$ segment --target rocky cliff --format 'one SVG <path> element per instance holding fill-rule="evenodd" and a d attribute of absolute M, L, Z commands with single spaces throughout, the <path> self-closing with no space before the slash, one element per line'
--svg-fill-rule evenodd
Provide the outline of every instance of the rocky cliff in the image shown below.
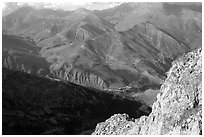
<path fill-rule="evenodd" d="M 48 77 L 53 77 L 65 81 L 63 80 L 68 81 L 84 86 L 89 87 L 93 87 L 99 89 L 104 89 L 108 87 L 106 83 L 101 78 L 96 75 L 93 74 L 89 72 L 85 72 L 81 70 L 78 68 L 74 68 L 72 64 L 64 64 L 61 68 L 56 70 L 52 70 Z"/>
<path fill-rule="evenodd" d="M 126 114 L 116 114 L 104 122 L 98 124 L 93 134 L 96 135 L 106 135 L 113 134 L 120 135 L 118 134 L 141 135 L 159 135 L 157 134 L 166 135 L 172 135 L 179 134 L 183 135 L 202 134 L 202 80 L 201 49 L 189 53 L 179 58 L 173 62 L 171 68 L 167 74 L 167 78 L 161 87 L 160 92 L 157 96 L 157 101 L 153 104 L 152 111 L 149 116 L 143 116 L 138 119 L 132 119 Z"/>

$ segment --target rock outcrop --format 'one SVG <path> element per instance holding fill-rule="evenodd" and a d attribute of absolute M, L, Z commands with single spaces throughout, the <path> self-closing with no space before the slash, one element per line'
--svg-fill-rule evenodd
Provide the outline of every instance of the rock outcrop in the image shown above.
<path fill-rule="evenodd" d="M 74 83 L 77 84 L 88 87 L 93 87 L 99 89 L 106 89 L 108 87 L 106 83 L 101 78 L 96 75 L 93 74 L 89 72 L 85 72 L 73 67 L 71 64 L 64 64 L 61 68 L 56 70 L 52 70 L 49 76 L 52 77 L 63 80 L 64 81 L 69 81 Z"/>
<path fill-rule="evenodd" d="M 161 87 L 160 92 L 157 96 L 157 101 L 153 104 L 152 111 L 149 116 L 143 116 L 138 119 L 131 119 L 128 115 L 124 114 L 116 114 L 104 122 L 98 124 L 93 134 L 96 135 L 106 135 L 113 134 L 120 135 L 118 134 L 141 135 L 172 135 L 179 134 L 183 135 L 202 134 L 202 80 L 202 76 L 201 51 L 200 47 L 198 50 L 189 53 L 184 56 L 179 58 L 173 62 L 171 68 L 167 74 L 167 78 Z"/>

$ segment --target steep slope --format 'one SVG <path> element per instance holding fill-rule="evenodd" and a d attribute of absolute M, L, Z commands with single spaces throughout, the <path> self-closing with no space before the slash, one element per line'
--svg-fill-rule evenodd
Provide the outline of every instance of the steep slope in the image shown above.
<path fill-rule="evenodd" d="M 125 114 L 116 114 L 104 122 L 98 124 L 93 134 L 99 135 L 100 134 L 106 135 L 111 134 L 115 134 L 154 135 L 159 135 L 157 134 L 166 135 L 179 135 L 177 134 L 186 135 L 197 135 L 202 134 L 202 70 L 201 49 L 199 49 L 189 53 L 173 62 L 171 68 L 168 72 L 168 76 L 167 78 L 161 87 L 160 92 L 157 96 L 157 101 L 153 104 L 152 111 L 149 116 L 142 116 L 141 118 L 133 120 L 129 118 L 129 116 Z"/>
<path fill-rule="evenodd" d="M 38 134 L 79 134 L 84 131 L 88 130 L 92 131 L 96 125 L 96 123 L 100 122 L 106 119 L 115 113 L 127 113 L 136 118 L 142 115 L 148 115 L 152 109 L 141 103 L 120 97 L 119 95 L 116 99 L 113 95 L 99 90 L 87 88 L 68 82 L 66 83 L 48 79 L 28 74 L 18 71 L 12 71 L 3 67 L 2 78 L 2 134 Z"/>

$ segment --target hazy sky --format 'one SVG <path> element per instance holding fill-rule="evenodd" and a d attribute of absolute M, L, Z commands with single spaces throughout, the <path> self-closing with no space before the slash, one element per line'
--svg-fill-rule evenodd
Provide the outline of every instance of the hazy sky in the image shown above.
<path fill-rule="evenodd" d="M 100 10 L 113 7 L 118 5 L 121 3 L 117 2 L 91 2 L 80 0 L 81 1 L 77 1 L 59 2 L 4 2 L 2 5 L 3 12 L 10 12 L 24 5 L 28 5 L 37 8 L 48 8 L 57 9 L 70 10 L 74 10 L 80 8 L 84 8 L 92 10 Z"/>

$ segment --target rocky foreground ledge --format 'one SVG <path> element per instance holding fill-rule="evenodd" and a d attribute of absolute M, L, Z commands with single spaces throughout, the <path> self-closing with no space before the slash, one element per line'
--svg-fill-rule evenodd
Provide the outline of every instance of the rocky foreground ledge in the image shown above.
<path fill-rule="evenodd" d="M 201 54 L 202 48 L 197 50 L 189 53 L 173 62 L 172 66 L 167 75 L 167 78 L 161 87 L 160 92 L 157 96 L 157 101 L 153 104 L 152 111 L 149 116 L 143 116 L 138 119 L 129 118 L 129 116 L 125 114 L 116 114 L 111 117 L 104 122 L 97 124 L 95 131 L 91 134 L 96 135 L 159 135 L 157 134 L 165 135 L 176 135 L 174 134 L 190 135 L 194 134 L 197 135 L 202 134 L 202 63 Z"/>

